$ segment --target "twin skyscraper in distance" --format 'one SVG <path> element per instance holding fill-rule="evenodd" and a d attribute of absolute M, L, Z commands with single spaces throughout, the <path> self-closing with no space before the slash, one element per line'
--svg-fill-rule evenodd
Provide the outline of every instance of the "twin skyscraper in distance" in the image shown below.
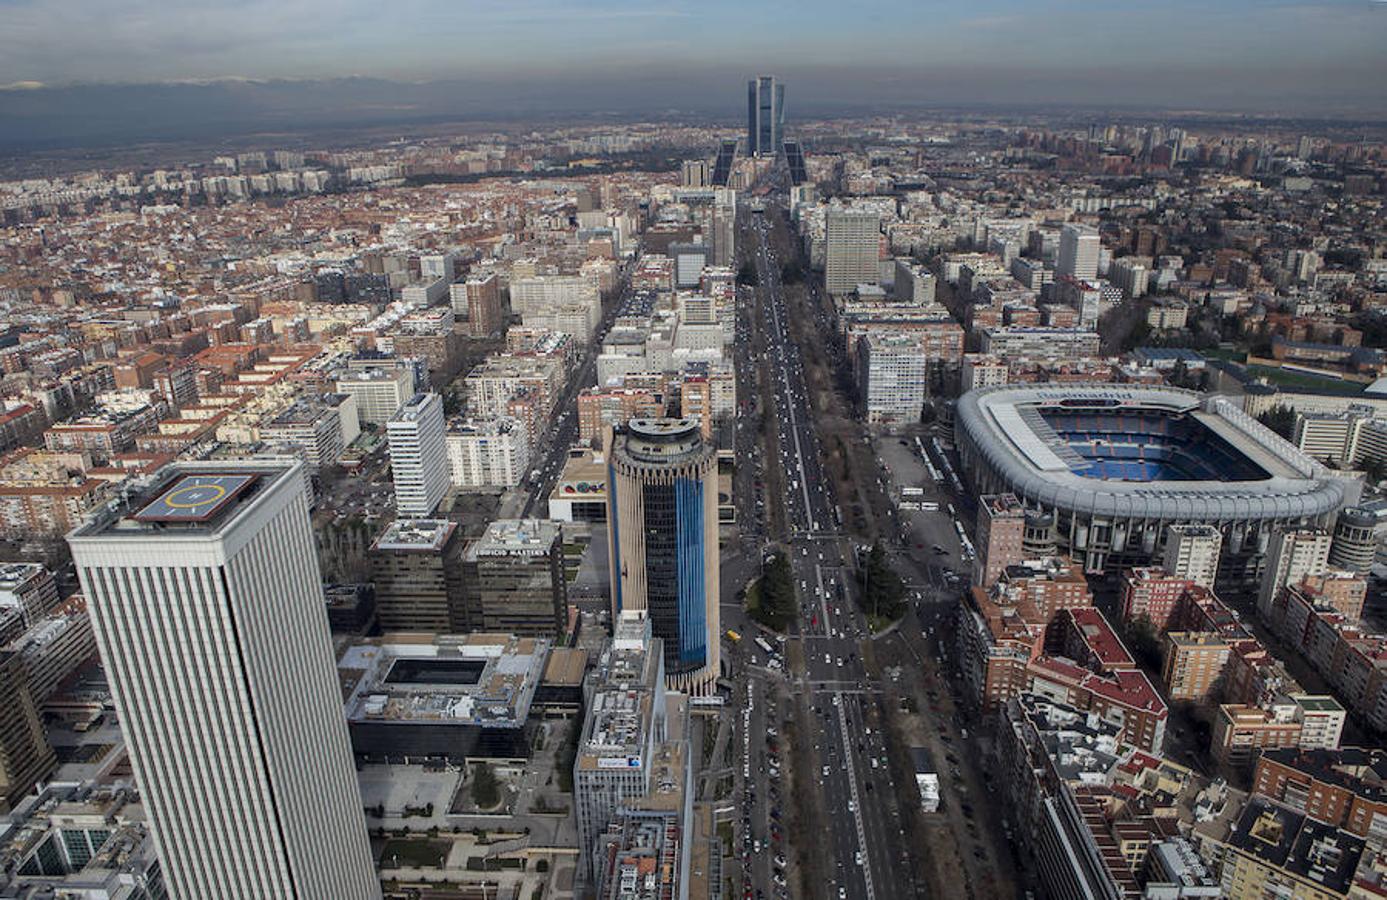
<path fill-rule="evenodd" d="M 748 113 L 746 153 L 751 156 L 775 156 L 780 150 L 784 132 L 785 104 L 785 87 L 773 76 L 760 76 L 748 82 Z"/>

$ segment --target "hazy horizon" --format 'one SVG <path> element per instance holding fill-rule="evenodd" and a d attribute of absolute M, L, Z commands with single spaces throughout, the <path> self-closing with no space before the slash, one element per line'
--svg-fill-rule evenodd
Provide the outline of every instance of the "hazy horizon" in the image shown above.
<path fill-rule="evenodd" d="M 902 2 L 733 4 L 722 0 L 654 8 L 620 0 L 580 8 L 543 0 L 502 3 L 402 0 L 385 17 L 359 0 L 254 0 L 236 7 L 198 0 L 0 0 L 0 145 L 22 148 L 228 134 L 260 129 L 344 126 L 486 116 L 690 113 L 738 117 L 746 77 L 773 72 L 787 82 L 789 116 L 963 105 L 1194 109 L 1323 118 L 1387 119 L 1387 3 L 1376 0 L 1225 0 L 1215 10 L 1184 0 L 1157 9 L 1124 0 L 982 0 L 976 3 Z"/>

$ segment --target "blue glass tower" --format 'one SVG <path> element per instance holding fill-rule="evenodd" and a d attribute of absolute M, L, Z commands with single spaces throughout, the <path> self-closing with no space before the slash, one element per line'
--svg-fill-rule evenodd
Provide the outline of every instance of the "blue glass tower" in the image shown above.
<path fill-rule="evenodd" d="M 716 458 L 714 447 L 704 442 L 698 419 L 635 419 L 616 431 L 609 456 L 608 519 L 613 615 L 623 610 L 646 610 L 654 635 L 663 641 L 667 677 L 672 688 L 698 693 L 711 689 L 719 671 Z"/>
<path fill-rule="evenodd" d="M 748 122 L 746 154 L 757 156 L 775 156 L 781 150 L 784 128 L 784 87 L 774 76 L 761 76 L 748 82 Z"/>

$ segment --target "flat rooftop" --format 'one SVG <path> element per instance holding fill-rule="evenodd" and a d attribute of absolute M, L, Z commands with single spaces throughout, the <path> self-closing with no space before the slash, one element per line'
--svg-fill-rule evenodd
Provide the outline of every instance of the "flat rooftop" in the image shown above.
<path fill-rule="evenodd" d="M 202 533 L 214 534 L 223 530 L 260 496 L 297 468 L 293 464 L 280 460 L 248 461 L 241 462 L 199 463 L 178 463 L 162 467 L 147 480 L 133 482 L 132 489 L 74 531 L 72 538 L 131 536 L 147 537 L 154 532 L 187 535 Z"/>
<path fill-rule="evenodd" d="M 587 499 L 604 499 L 606 491 L 607 468 L 605 456 L 597 451 L 586 450 L 579 452 L 570 453 L 566 460 L 562 471 L 551 494 L 553 498 L 572 499 L 583 499 L 583 495 L 592 495 Z"/>
<path fill-rule="evenodd" d="M 550 553 L 560 534 L 560 526 L 556 522 L 540 519 L 505 519 L 492 522 L 482 536 L 468 546 L 465 557 L 470 561 L 483 557 L 543 556 Z"/>
<path fill-rule="evenodd" d="M 219 515 L 236 497 L 253 485 L 257 477 L 252 474 L 186 474 L 174 480 L 130 518 L 140 522 L 204 522 Z"/>
<path fill-rule="evenodd" d="M 587 651 L 577 648 L 555 648 L 551 652 L 543 674 L 543 683 L 556 686 L 580 687 L 587 669 L 588 655 Z"/>
<path fill-rule="evenodd" d="M 390 423 L 403 422 L 414 422 L 419 420 L 424 411 L 429 405 L 428 401 L 436 395 L 425 393 L 417 393 L 402 405 L 391 419 Z"/>
<path fill-rule="evenodd" d="M 1023 516 L 1025 511 L 1024 506 L 1013 493 L 985 495 L 979 498 L 979 502 L 984 505 L 992 518 L 1004 517 L 1016 517 Z"/>
<path fill-rule="evenodd" d="M 25 585 L 34 578 L 40 577 L 46 568 L 41 563 L 14 562 L 0 565 L 0 591 L 13 591 Z"/>
<path fill-rule="evenodd" d="M 612 640 L 604 650 L 591 677 L 593 687 L 576 763 L 583 770 L 619 768 L 623 765 L 639 766 L 655 717 L 656 694 L 660 691 L 659 664 L 662 658 L 662 644 L 658 639 L 650 638 L 644 621 L 623 620 L 616 623 Z"/>
<path fill-rule="evenodd" d="M 318 421 L 331 411 L 331 407 L 325 402 L 305 400 L 301 399 L 296 401 L 281 411 L 270 420 L 269 425 L 276 426 L 309 425 Z"/>
<path fill-rule="evenodd" d="M 348 721 L 412 724 L 468 724 L 486 728 L 517 728 L 527 719 L 535 691 L 543 676 L 551 646 L 550 640 L 501 634 L 444 635 L 401 633 L 361 641 L 348 647 L 339 657 L 338 672 Z"/>
<path fill-rule="evenodd" d="M 444 546 L 457 528 L 457 524 L 448 520 L 430 519 L 409 519 L 393 521 L 375 542 L 372 549 L 381 550 L 422 551 L 437 552 Z"/>

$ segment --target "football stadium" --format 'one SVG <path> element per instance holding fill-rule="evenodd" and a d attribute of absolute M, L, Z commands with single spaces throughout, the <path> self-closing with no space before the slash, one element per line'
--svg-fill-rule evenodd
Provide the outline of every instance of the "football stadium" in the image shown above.
<path fill-rule="evenodd" d="M 1159 562 L 1168 525 L 1198 523 L 1217 526 L 1224 536 L 1219 581 L 1235 585 L 1259 577 L 1272 530 L 1282 525 L 1326 525 L 1357 490 L 1352 480 L 1336 475 L 1257 422 L 1228 399 L 1165 386 L 1109 384 L 1049 385 L 1002 385 L 969 392 L 959 400 L 954 430 L 964 470 L 979 493 L 1014 492 L 1027 506 L 1052 514 L 1056 547 L 1083 564 L 1087 572 L 1112 574 L 1124 567 Z"/>

